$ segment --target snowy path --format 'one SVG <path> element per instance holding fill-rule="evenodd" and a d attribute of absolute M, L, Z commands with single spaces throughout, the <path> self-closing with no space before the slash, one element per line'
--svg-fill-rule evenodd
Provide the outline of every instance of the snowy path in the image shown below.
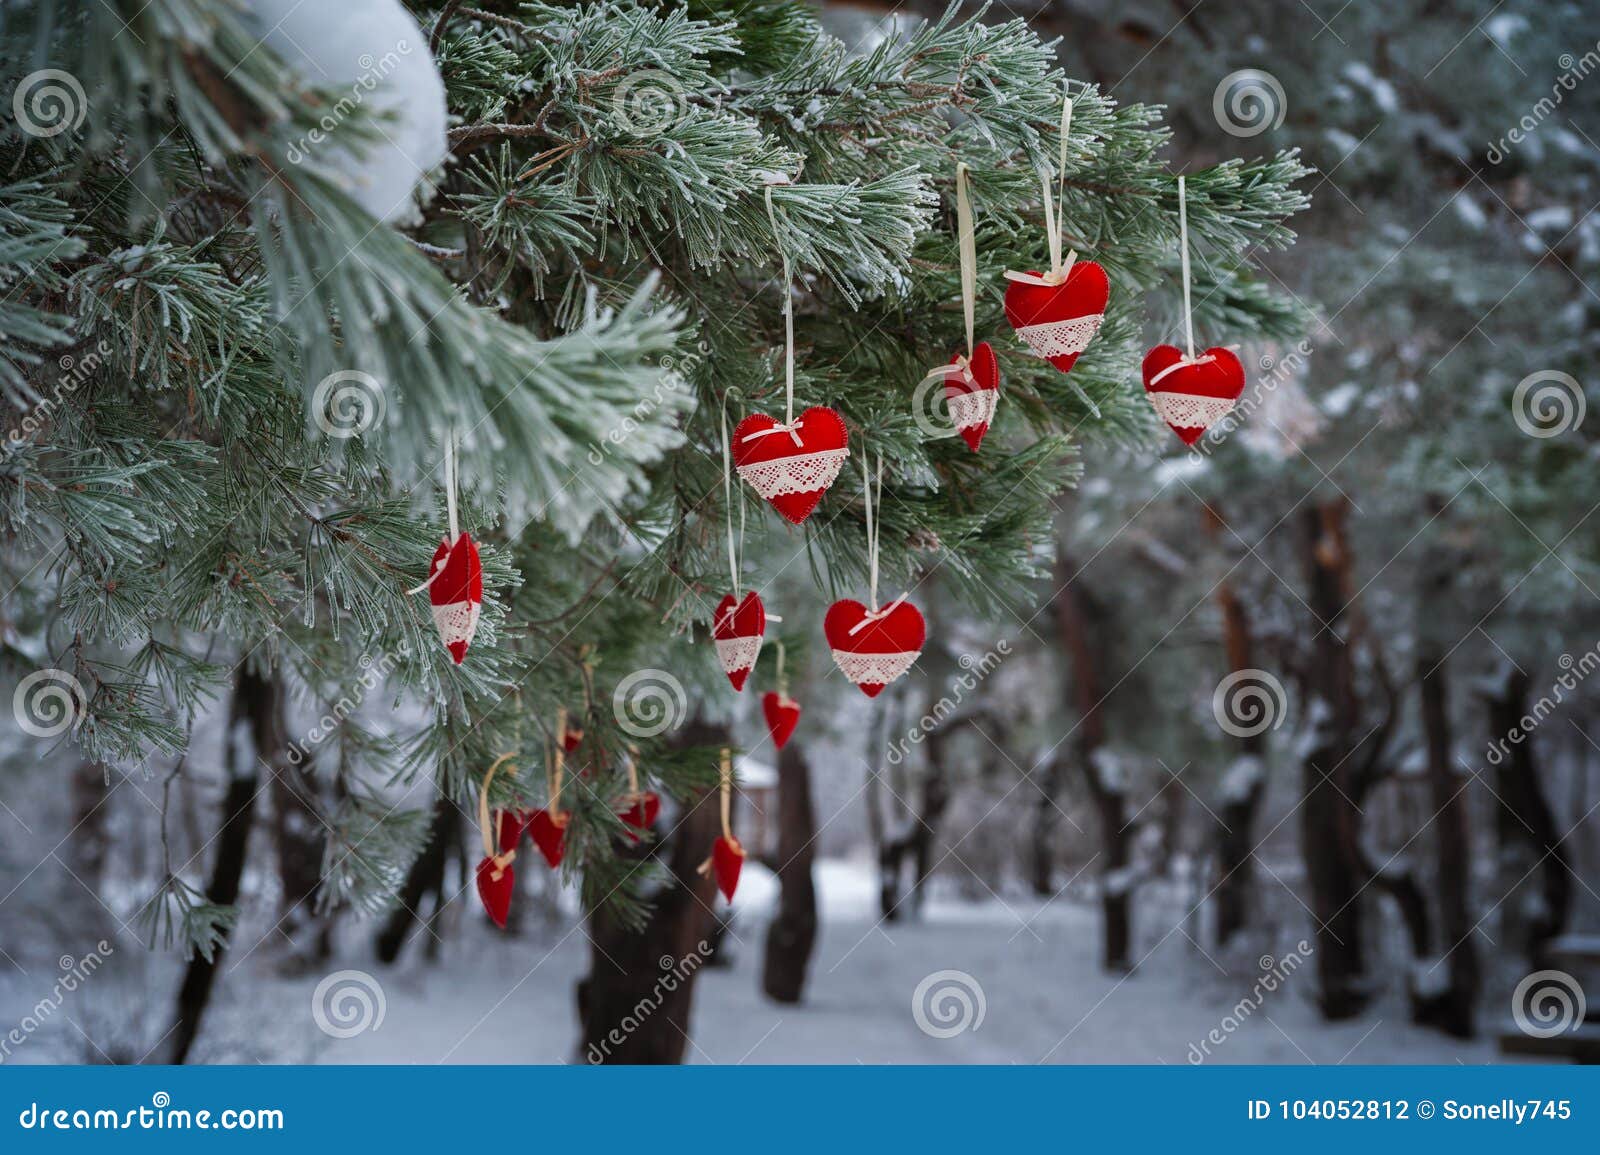
<path fill-rule="evenodd" d="M 1311 961 L 1266 992 L 1255 986 L 1255 976 L 1228 980 L 1179 933 L 1145 935 L 1149 957 L 1134 976 L 1119 981 L 1097 967 L 1097 914 L 1063 899 L 1049 904 L 932 904 L 921 923 L 877 925 L 867 872 L 851 865 L 825 862 L 819 869 L 823 922 L 805 1004 L 780 1007 L 759 994 L 758 980 L 771 880 L 752 866 L 741 888 L 740 916 L 728 941 L 732 967 L 703 971 L 697 988 L 690 1061 L 721 1064 L 790 1062 L 873 1063 L 1188 1063 L 1213 1029 L 1224 1041 L 1208 1044 L 1213 1061 L 1282 1063 L 1491 1062 L 1499 1058 L 1490 1042 L 1458 1043 L 1408 1026 L 1400 997 L 1391 995 L 1358 1021 L 1323 1025 L 1308 1002 Z M 582 931 L 504 942 L 473 926 L 440 966 L 377 972 L 388 1004 L 381 1028 L 349 1039 L 317 1040 L 321 1062 L 570 1062 L 574 1057 L 573 985 L 588 962 Z M 982 1023 L 943 1039 L 920 1030 L 912 1010 L 913 993 L 926 976 L 944 970 L 963 972 L 982 989 Z M 1231 1031 L 1223 1023 L 1243 997 L 1253 1005 Z M 296 1001 L 309 999 L 313 981 L 291 984 Z M 344 965 L 372 971 L 372 963 L 352 956 Z M 961 1013 L 953 999 L 944 1010 Z"/>

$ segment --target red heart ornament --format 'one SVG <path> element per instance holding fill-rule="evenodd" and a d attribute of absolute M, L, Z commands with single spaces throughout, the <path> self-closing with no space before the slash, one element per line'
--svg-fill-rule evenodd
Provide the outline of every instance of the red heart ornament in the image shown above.
<path fill-rule="evenodd" d="M 1208 427 L 1232 411 L 1246 384 L 1244 370 L 1236 355 L 1226 348 L 1213 347 L 1189 362 L 1175 346 L 1161 345 L 1150 350 L 1142 364 L 1144 387 L 1157 413 L 1186 445 L 1194 445 Z"/>
<path fill-rule="evenodd" d="M 764 637 L 766 618 L 764 606 L 758 594 L 752 590 L 738 603 L 732 595 L 726 595 L 717 606 L 713 620 L 713 638 L 719 660 L 734 689 L 740 692 L 758 658 Z"/>
<path fill-rule="evenodd" d="M 482 599 L 482 571 L 477 547 L 468 534 L 462 532 L 453 545 L 443 540 L 433 556 L 427 586 L 433 620 L 442 640 L 457 665 L 461 663 L 475 634 L 479 619 Z"/>
<path fill-rule="evenodd" d="M 1074 261 L 1060 284 L 1047 284 L 1045 276 L 1035 272 L 1027 273 L 1028 280 L 1010 280 L 1005 295 L 1005 311 L 1012 326 L 1037 357 L 1042 357 L 1064 373 L 1070 371 L 1077 358 L 1087 347 L 1100 327 L 1109 297 L 1109 283 L 1103 268 L 1093 261 Z"/>
<path fill-rule="evenodd" d="M 925 636 L 925 623 L 919 609 L 902 599 L 885 610 L 874 613 L 857 600 L 845 599 L 834 603 L 825 615 L 824 630 L 835 662 L 843 673 L 869 697 L 876 697 L 886 685 L 903 675 L 920 655 Z"/>
<path fill-rule="evenodd" d="M 963 368 L 961 356 L 953 357 L 951 364 L 958 367 L 946 375 L 945 384 L 946 405 L 953 423 L 972 451 L 977 452 L 991 423 L 998 403 L 1000 382 L 998 361 L 989 342 L 979 342 Z"/>
<path fill-rule="evenodd" d="M 574 729 L 569 727 L 563 732 L 562 741 L 564 752 L 570 754 L 582 743 L 585 732 L 581 729 Z"/>
<path fill-rule="evenodd" d="M 506 855 L 498 859 L 485 856 L 476 867 L 476 880 L 478 892 L 487 913 L 496 926 L 505 929 L 514 890 L 514 870 Z"/>
<path fill-rule="evenodd" d="M 565 831 L 570 819 L 570 813 L 565 811 L 552 815 L 547 808 L 533 812 L 527 824 L 528 834 L 551 868 L 559 867 L 563 859 L 565 850 Z"/>
<path fill-rule="evenodd" d="M 727 900 L 731 903 L 736 888 L 746 853 L 738 839 L 732 836 L 722 836 L 717 839 L 713 847 L 712 860 L 713 871 L 718 888 Z"/>
<path fill-rule="evenodd" d="M 624 797 L 625 807 L 617 812 L 620 819 L 626 824 L 642 830 L 652 828 L 658 816 L 661 803 L 658 795 L 653 791 Z"/>
<path fill-rule="evenodd" d="M 762 707 L 768 729 L 776 748 L 781 751 L 792 735 L 797 725 L 801 712 L 801 706 L 797 701 L 769 690 L 762 698 Z"/>
<path fill-rule="evenodd" d="M 848 454 L 846 426 L 835 410 L 825 407 L 812 407 L 800 414 L 792 427 L 782 425 L 766 414 L 750 414 L 735 428 L 732 455 L 738 475 L 793 524 L 802 524 L 837 477 Z"/>

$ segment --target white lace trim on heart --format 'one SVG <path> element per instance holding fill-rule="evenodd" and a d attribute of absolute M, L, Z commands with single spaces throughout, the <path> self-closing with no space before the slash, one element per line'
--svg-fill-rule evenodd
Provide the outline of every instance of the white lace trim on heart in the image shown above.
<path fill-rule="evenodd" d="M 956 428 L 962 430 L 991 424 L 996 410 L 999 394 L 999 390 L 976 390 L 959 394 L 947 394 L 946 399 L 949 414 Z"/>
<path fill-rule="evenodd" d="M 474 638 L 480 615 L 481 603 L 466 601 L 432 606 L 431 611 L 433 621 L 442 640 L 447 646 L 459 642 L 470 644 Z"/>
<path fill-rule="evenodd" d="M 1161 419 L 1173 427 L 1206 429 L 1234 409 L 1237 399 L 1202 396 L 1173 392 L 1154 392 L 1147 395 Z"/>
<path fill-rule="evenodd" d="M 1020 327 L 1015 331 L 1039 358 L 1081 354 L 1091 342 L 1103 320 L 1103 313 Z"/>
<path fill-rule="evenodd" d="M 784 495 L 811 492 L 828 488 L 837 477 L 848 454 L 848 448 L 838 448 L 736 466 L 739 476 L 765 500 Z"/>
<path fill-rule="evenodd" d="M 764 638 L 760 634 L 726 639 L 715 639 L 715 647 L 724 672 L 730 674 L 749 669 L 756 663 Z"/>
<path fill-rule="evenodd" d="M 831 653 L 834 661 L 844 675 L 854 684 L 885 685 L 896 680 L 907 672 L 920 655 L 920 651 L 910 651 L 890 653 L 858 653 L 833 649 Z"/>

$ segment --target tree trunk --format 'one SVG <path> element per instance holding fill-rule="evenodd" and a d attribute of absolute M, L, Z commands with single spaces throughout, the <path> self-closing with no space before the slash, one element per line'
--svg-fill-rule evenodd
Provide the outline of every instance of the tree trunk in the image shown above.
<path fill-rule="evenodd" d="M 1322 503 L 1305 511 L 1302 540 L 1314 637 L 1307 679 L 1311 738 L 1303 763 L 1304 799 L 1300 808 L 1302 845 L 1315 927 L 1319 1008 L 1326 1018 L 1337 1021 L 1358 1015 L 1371 999 L 1365 964 L 1361 892 L 1364 876 L 1357 843 L 1359 815 L 1354 806 L 1354 761 L 1358 716 L 1354 666 L 1349 641 L 1352 562 L 1345 531 L 1346 503 L 1341 499 Z"/>
<path fill-rule="evenodd" d="M 1057 629 L 1070 665 L 1072 690 L 1077 717 L 1074 749 L 1098 814 L 1104 864 L 1100 874 L 1103 921 L 1103 967 L 1110 973 L 1125 973 L 1131 969 L 1132 899 L 1134 880 L 1131 864 L 1132 841 L 1125 785 L 1104 748 L 1106 737 L 1103 704 L 1110 626 L 1109 615 L 1094 602 L 1081 573 L 1064 553 L 1057 560 L 1058 593 L 1055 599 Z"/>
<path fill-rule="evenodd" d="M 1549 968 L 1546 945 L 1567 927 L 1572 897 L 1570 862 L 1540 778 L 1525 718 L 1528 712 L 1529 675 L 1514 667 L 1507 672 L 1500 690 L 1487 698 L 1491 739 L 1506 751 L 1495 766 L 1496 824 L 1503 873 L 1519 895 L 1525 887 L 1517 882 L 1543 869 L 1535 900 L 1523 902 L 1514 895 L 1502 904 L 1506 921 L 1514 927 L 1512 936 L 1534 970 Z M 1520 735 L 1520 740 L 1510 741 L 1509 735 Z"/>
<path fill-rule="evenodd" d="M 1471 858 L 1470 818 L 1465 790 L 1467 779 L 1456 771 L 1453 758 L 1453 732 L 1450 715 L 1445 648 L 1428 623 L 1438 621 L 1437 607 L 1447 603 L 1457 567 L 1449 553 L 1434 548 L 1424 555 L 1418 602 L 1419 640 L 1416 667 L 1427 756 L 1427 775 L 1435 835 L 1437 892 L 1440 930 L 1446 958 L 1430 965 L 1446 966 L 1446 983 L 1441 991 L 1425 993 L 1412 986 L 1413 1021 L 1436 1026 L 1454 1037 L 1467 1038 L 1474 1036 L 1474 1011 L 1481 978 L 1470 908 Z M 1435 517 L 1443 513 L 1444 504 L 1436 500 L 1429 505 Z"/>
<path fill-rule="evenodd" d="M 331 955 L 329 921 L 317 913 L 316 905 L 326 847 L 327 828 L 317 782 L 308 759 L 298 765 L 288 765 L 272 778 L 273 820 L 272 830 L 281 887 L 281 907 L 277 931 L 287 942 L 286 968 L 291 972 L 308 970 Z"/>
<path fill-rule="evenodd" d="M 72 837 L 68 841 L 66 850 L 67 862 L 72 872 L 83 885 L 96 895 L 100 893 L 106 859 L 110 844 L 107 826 L 107 809 L 104 804 L 107 795 L 106 768 L 95 760 L 85 759 L 78 764 L 71 778 L 71 793 L 73 809 Z"/>
<path fill-rule="evenodd" d="M 1036 896 L 1047 898 L 1055 894 L 1054 877 L 1054 835 L 1059 808 L 1057 799 L 1062 785 L 1061 762 L 1054 759 L 1044 771 L 1044 777 L 1035 806 L 1030 841 L 1029 863 L 1031 888 Z"/>
<path fill-rule="evenodd" d="M 414 921 L 420 918 L 424 901 L 430 893 L 433 897 L 433 908 L 424 926 L 430 934 L 435 933 L 436 924 L 445 902 L 445 876 L 448 860 L 459 833 L 458 811 L 450 799 L 440 795 L 435 801 L 427 841 L 410 868 L 394 908 L 375 942 L 376 955 L 381 963 L 392 964 L 398 958 Z"/>
<path fill-rule="evenodd" d="M 240 666 L 230 707 L 227 753 L 228 784 L 221 806 L 221 824 L 216 839 L 216 853 L 206 894 L 208 902 L 222 907 L 236 904 L 246 861 L 261 765 L 274 775 L 287 770 L 287 742 L 282 687 L 275 675 L 257 675 L 246 662 Z M 177 999 L 170 1062 L 184 1064 L 197 1037 L 228 942 L 226 929 L 210 960 L 196 954 L 190 958 Z"/>
<path fill-rule="evenodd" d="M 576 997 L 581 1030 L 582 1060 L 593 1064 L 673 1064 L 682 1062 L 689 1037 L 693 991 L 697 974 L 709 961 L 716 920 L 713 903 L 720 901 L 713 878 L 698 871 L 721 831 L 718 797 L 715 788 L 689 804 L 663 846 L 638 847 L 635 855 L 665 854 L 669 880 L 655 897 L 646 927 L 635 931 L 601 909 L 589 912 L 589 936 L 592 944 L 590 972 L 577 986 Z M 673 744 L 680 748 L 725 746 L 729 741 L 728 729 L 696 717 L 677 731 Z"/>
<path fill-rule="evenodd" d="M 791 742 L 780 752 L 778 762 L 778 838 L 776 872 L 780 887 L 778 909 L 767 933 L 763 974 L 763 991 L 776 1002 L 793 1004 L 801 1001 L 817 931 L 816 895 L 813 871 L 815 820 L 811 795 L 809 766 L 798 744 Z"/>
<path fill-rule="evenodd" d="M 1265 789 L 1266 729 L 1248 728 L 1238 739 L 1240 755 L 1225 777 L 1217 823 L 1215 850 L 1218 875 L 1213 890 L 1216 911 L 1215 938 L 1218 947 L 1224 947 L 1248 925 L 1255 888 L 1253 861 L 1255 821 Z M 1217 585 L 1216 596 L 1222 616 L 1224 648 L 1230 675 L 1256 668 L 1254 642 L 1247 613 L 1230 577 L 1224 576 Z M 1210 505 L 1203 508 L 1207 530 L 1215 539 L 1226 526 L 1220 513 Z"/>

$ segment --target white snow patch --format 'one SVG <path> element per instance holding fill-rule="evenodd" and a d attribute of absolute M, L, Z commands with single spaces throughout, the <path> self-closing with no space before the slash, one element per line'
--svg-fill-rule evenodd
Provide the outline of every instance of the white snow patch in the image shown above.
<path fill-rule="evenodd" d="M 1197 454 L 1186 454 L 1182 456 L 1167 457 L 1158 462 L 1153 470 L 1154 478 L 1158 486 L 1195 478 L 1205 473 L 1209 465 L 1209 459 Z"/>
<path fill-rule="evenodd" d="M 1346 382 L 1330 390 L 1321 397 L 1320 404 L 1322 411 L 1332 417 L 1341 417 L 1347 414 L 1361 398 L 1363 391 L 1361 386 L 1353 382 Z"/>
<path fill-rule="evenodd" d="M 1103 789 L 1115 793 L 1125 793 L 1128 787 L 1128 774 L 1124 763 L 1110 748 L 1102 746 L 1095 749 L 1091 752 L 1089 760 L 1092 768 Z"/>
<path fill-rule="evenodd" d="M 1463 223 L 1475 231 L 1482 230 L 1486 223 L 1487 219 L 1485 212 L 1473 197 L 1463 192 L 1455 197 L 1452 203 L 1456 213 Z"/>
<path fill-rule="evenodd" d="M 1244 754 L 1235 759 L 1224 774 L 1219 789 L 1225 802 L 1240 802 L 1247 799 L 1264 777 L 1265 765 L 1261 757 L 1251 754 Z"/>
<path fill-rule="evenodd" d="M 1357 61 L 1347 64 L 1342 73 L 1355 86 L 1365 91 L 1382 112 L 1386 114 L 1393 114 L 1399 111 L 1400 103 L 1393 85 L 1388 81 L 1378 77 L 1366 63 Z"/>

